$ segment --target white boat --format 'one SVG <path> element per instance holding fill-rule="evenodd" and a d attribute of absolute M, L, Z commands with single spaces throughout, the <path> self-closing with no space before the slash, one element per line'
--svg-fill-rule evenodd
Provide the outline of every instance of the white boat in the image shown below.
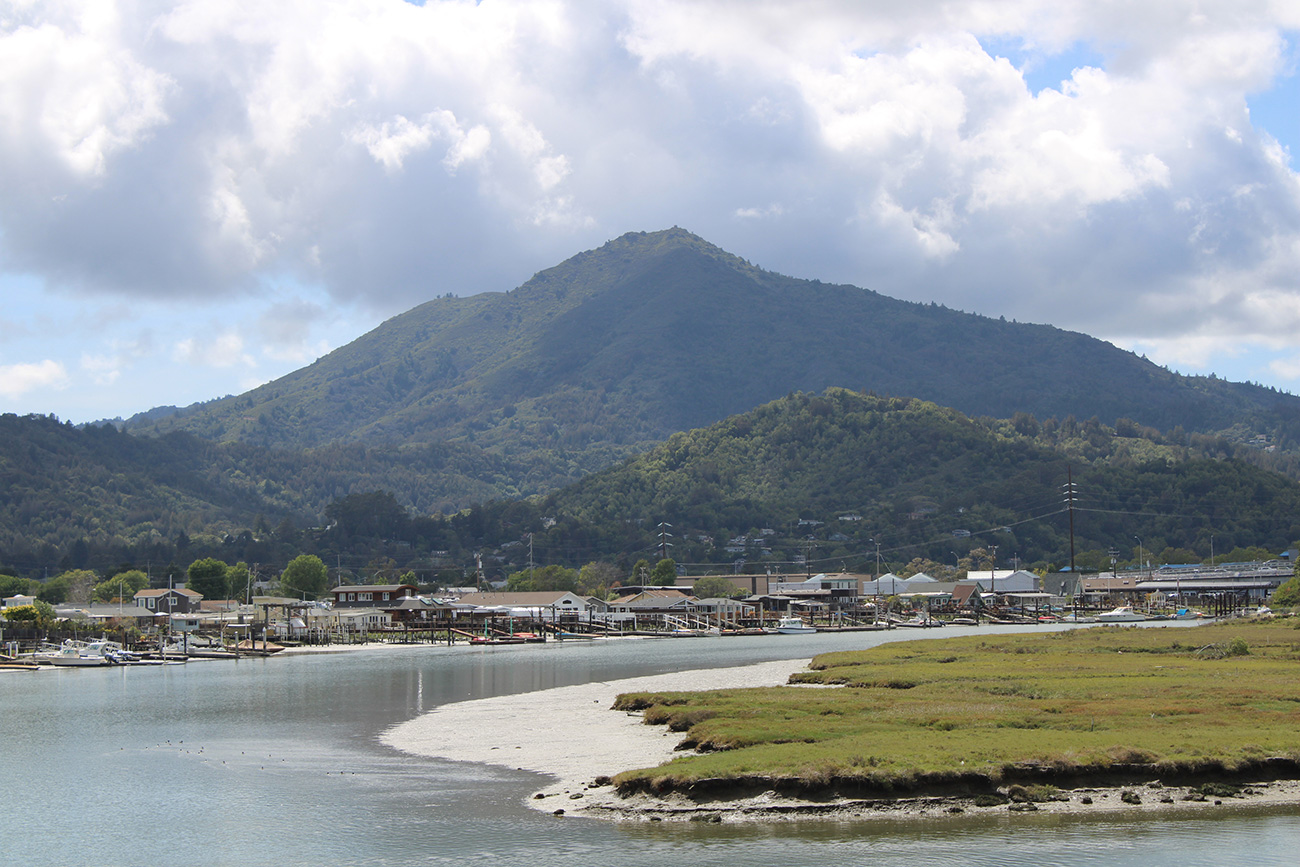
<path fill-rule="evenodd" d="M 1120 606 L 1110 611 L 1101 613 L 1096 616 L 1096 621 L 1100 623 L 1134 622 L 1145 621 L 1147 618 L 1143 615 L 1134 611 L 1131 606 Z"/>
<path fill-rule="evenodd" d="M 112 659 L 104 653 L 105 642 L 83 642 L 67 638 L 62 645 L 50 645 L 33 652 L 32 659 L 41 664 L 69 667 L 94 667 L 112 665 Z"/>
<path fill-rule="evenodd" d="M 816 628 L 806 623 L 800 618 L 796 616 L 788 616 L 780 618 L 775 627 L 770 627 L 765 630 L 769 633 L 776 634 L 805 634 L 818 632 Z"/>

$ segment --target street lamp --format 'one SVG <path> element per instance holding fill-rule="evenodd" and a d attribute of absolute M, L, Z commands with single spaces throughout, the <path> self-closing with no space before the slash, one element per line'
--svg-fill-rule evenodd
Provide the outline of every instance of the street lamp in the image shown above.
<path fill-rule="evenodd" d="M 1132 537 L 1139 543 L 1139 559 L 1138 566 L 1139 572 L 1141 572 L 1144 558 L 1144 553 L 1143 544 L 1141 538 L 1135 535 Z"/>

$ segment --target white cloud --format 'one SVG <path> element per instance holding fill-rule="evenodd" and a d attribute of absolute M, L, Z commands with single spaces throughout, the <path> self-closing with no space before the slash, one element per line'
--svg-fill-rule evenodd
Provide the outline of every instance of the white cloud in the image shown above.
<path fill-rule="evenodd" d="M 100 178 L 108 171 L 110 158 L 143 142 L 157 127 L 168 120 L 164 104 L 174 84 L 170 78 L 133 55 L 134 43 L 142 34 L 135 28 L 140 24 L 109 3 L 55 4 L 33 8 L 32 20 L 23 20 L 22 9 L 12 9 L 0 33 L 0 131 L 9 139 L 6 150 L 21 151 L 28 160 L 43 161 L 47 153 L 55 157 L 63 170 L 82 179 Z"/>
<path fill-rule="evenodd" d="M 65 388 L 69 383 L 69 378 L 64 365 L 56 361 L 48 359 L 40 362 L 0 365 L 0 395 L 10 399 L 21 397 L 33 391 Z"/>
<path fill-rule="evenodd" d="M 379 125 L 367 124 L 359 126 L 349 135 L 353 141 L 365 146 L 370 155 L 390 173 L 400 171 L 407 156 L 428 149 L 435 139 L 447 140 L 449 145 L 441 163 L 451 172 L 465 163 L 480 159 L 485 155 L 491 142 L 491 135 L 486 127 L 479 125 L 465 130 L 451 111 L 441 110 L 427 114 L 419 125 L 400 115 Z"/>
<path fill-rule="evenodd" d="M 1270 369 L 1277 375 L 1285 380 L 1296 381 L 1300 381 L 1300 355 L 1293 355 L 1288 357 L 1274 360 L 1269 365 Z"/>
<path fill-rule="evenodd" d="M 742 219 L 763 219 L 780 217 L 784 212 L 784 208 L 778 203 L 773 203 L 763 207 L 758 207 L 738 208 L 733 212 L 736 217 Z"/>
<path fill-rule="evenodd" d="M 254 359 L 244 351 L 244 339 L 236 332 L 224 332 L 210 336 L 185 338 L 176 342 L 173 347 L 172 356 L 173 360 L 180 363 L 201 367 L 229 368 L 238 366 L 251 367 L 255 364 Z"/>
<path fill-rule="evenodd" d="M 595 6 L 570 0 L 404 3 L 393 0 L 311 0 L 87 4 L 51 1 L 12 6 L 0 15 L 0 273 L 35 275 L 54 290 L 124 299 L 225 302 L 258 297 L 279 278 L 317 287 L 337 300 L 392 314 L 437 294 L 510 288 L 540 268 L 625 231 L 683 225 L 766 268 L 1126 339 L 1161 341 L 1185 355 L 1218 332 L 1265 344 L 1300 330 L 1300 180 L 1285 148 L 1254 126 L 1245 101 L 1289 71 L 1300 7 L 1261 0 L 1157 0 L 1139 5 L 1085 0 L 919 0 L 906 4 L 764 0 L 617 0 Z M 305 358 L 326 346 L 305 332 L 263 351 L 209 337 L 181 341 L 176 358 L 246 369 L 250 352 Z M 1024 72 L 1082 45 L 1090 58 L 1033 87 Z"/>

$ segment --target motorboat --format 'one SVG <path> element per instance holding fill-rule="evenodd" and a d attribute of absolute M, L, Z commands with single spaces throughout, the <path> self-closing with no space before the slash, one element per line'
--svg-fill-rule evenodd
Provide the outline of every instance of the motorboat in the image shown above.
<path fill-rule="evenodd" d="M 67 638 L 61 645 L 47 645 L 39 649 L 32 654 L 33 661 L 42 664 L 66 667 L 93 667 L 112 665 L 112 658 L 104 653 L 106 642 L 85 642 Z"/>
<path fill-rule="evenodd" d="M 795 616 L 786 616 L 779 619 L 777 625 L 766 629 L 767 633 L 778 634 L 806 634 L 818 632 L 816 628 L 808 624 L 799 617 Z"/>
<path fill-rule="evenodd" d="M 1144 621 L 1149 618 L 1137 612 L 1130 606 L 1120 606 L 1110 611 L 1101 613 L 1096 616 L 1096 622 L 1102 623 L 1137 622 Z"/>

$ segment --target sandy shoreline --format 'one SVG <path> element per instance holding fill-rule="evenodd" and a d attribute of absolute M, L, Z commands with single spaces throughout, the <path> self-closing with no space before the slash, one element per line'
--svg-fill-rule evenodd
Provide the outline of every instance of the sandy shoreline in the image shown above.
<path fill-rule="evenodd" d="M 751 797 L 698 801 L 682 795 L 620 797 L 611 785 L 597 783 L 622 771 L 659 765 L 671 759 L 683 735 L 643 724 L 641 714 L 610 710 L 617 695 L 627 692 L 658 690 L 682 691 L 784 685 L 792 673 L 804 670 L 810 660 L 801 659 L 617 680 L 448 704 L 386 731 L 380 739 L 389 746 L 418 755 L 526 770 L 557 777 L 557 782 L 527 797 L 529 807 L 557 814 L 627 821 L 706 821 L 713 822 L 946 818 L 965 814 L 1149 812 L 1256 806 L 1300 805 L 1300 781 L 1259 782 L 1245 787 L 1238 796 L 1205 796 L 1186 786 L 1164 786 L 1157 782 L 1120 788 L 1089 787 L 1060 792 L 1062 800 L 980 806 L 970 797 L 850 798 L 806 799 L 766 792 Z"/>
<path fill-rule="evenodd" d="M 599 803 L 613 807 L 623 803 L 611 787 L 589 788 L 598 776 L 613 776 L 621 771 L 658 765 L 671 759 L 682 736 L 657 726 L 642 725 L 642 714 L 610 710 L 616 697 L 624 692 L 652 690 L 701 690 L 784 685 L 792 673 L 806 669 L 809 659 L 760 663 L 739 667 L 689 671 L 570 686 L 529 693 L 474 700 L 445 705 L 382 733 L 381 741 L 397 749 L 418 755 L 528 770 L 557 777 L 558 782 L 542 791 L 546 798 L 529 798 L 530 805 L 553 811 L 562 799 L 568 812 L 588 812 Z"/>

